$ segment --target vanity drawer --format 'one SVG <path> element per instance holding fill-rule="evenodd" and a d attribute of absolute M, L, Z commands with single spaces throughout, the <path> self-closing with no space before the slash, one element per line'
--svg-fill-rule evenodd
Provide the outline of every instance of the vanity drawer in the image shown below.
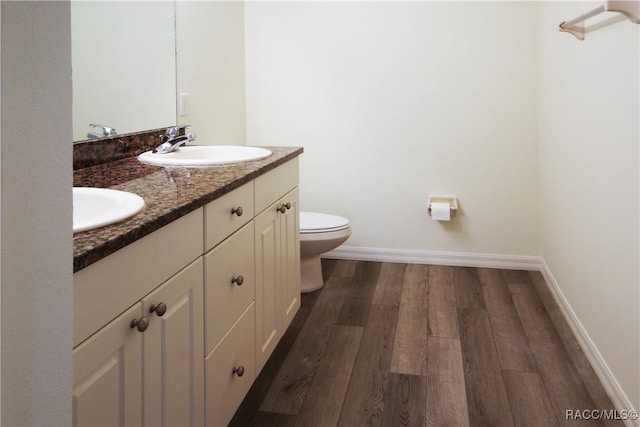
<path fill-rule="evenodd" d="M 250 182 L 230 192 L 208 204 L 204 207 L 205 225 L 205 240 L 204 253 L 212 248 L 228 236 L 252 219 L 254 215 L 254 183 Z"/>
<path fill-rule="evenodd" d="M 203 212 L 200 208 L 83 269 L 73 274 L 73 297 L 74 301 L 73 326 L 73 345 L 76 346 L 179 271 L 202 254 L 203 236 Z"/>
<path fill-rule="evenodd" d="M 205 255 L 205 354 L 209 353 L 254 299 L 255 293 L 254 252 L 254 222 L 252 221 Z"/>
<path fill-rule="evenodd" d="M 296 186 L 298 185 L 299 178 L 298 165 L 298 157 L 274 169 L 255 179 L 255 211 L 257 215 Z"/>
<path fill-rule="evenodd" d="M 205 390 L 206 407 L 205 424 L 209 426 L 226 426 L 229 422 L 251 386 L 255 378 L 255 304 L 252 303 L 210 355 L 205 359 L 205 375 L 206 379 Z M 243 369 L 242 375 L 237 371 L 233 371 L 239 368 Z"/>

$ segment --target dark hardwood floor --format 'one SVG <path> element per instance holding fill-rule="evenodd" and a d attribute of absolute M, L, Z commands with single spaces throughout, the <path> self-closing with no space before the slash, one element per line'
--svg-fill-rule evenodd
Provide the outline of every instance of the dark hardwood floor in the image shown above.
<path fill-rule="evenodd" d="M 566 410 L 613 409 L 612 404 L 563 317 L 540 273 L 491 269 L 347 261 L 323 260 L 323 268 L 327 285 L 320 290 L 303 296 L 299 312 L 233 418 L 230 426 L 307 426 L 314 427 L 347 426 L 498 426 L 623 425 L 620 421 L 592 422 L 566 420 Z"/>

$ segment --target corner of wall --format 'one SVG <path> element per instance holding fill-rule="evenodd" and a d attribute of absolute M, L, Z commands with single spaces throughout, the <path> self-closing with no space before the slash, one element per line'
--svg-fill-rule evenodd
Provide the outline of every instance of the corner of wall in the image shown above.
<path fill-rule="evenodd" d="M 52 2 L 2 2 L 2 58 L 1 63 L 2 95 L 2 199 L 1 203 L 2 289 L 2 383 L 2 425 L 71 425 L 72 355 L 72 219 L 72 118 L 70 1 Z"/>

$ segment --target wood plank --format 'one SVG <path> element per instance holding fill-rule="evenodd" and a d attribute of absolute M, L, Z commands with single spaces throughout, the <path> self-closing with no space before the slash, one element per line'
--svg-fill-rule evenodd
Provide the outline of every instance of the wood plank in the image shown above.
<path fill-rule="evenodd" d="M 522 323 L 524 330 L 532 350 L 534 345 L 551 344 L 561 344 L 561 339 L 534 287 L 523 285 L 508 285 L 515 306 Z"/>
<path fill-rule="evenodd" d="M 595 405 L 596 409 L 611 411 L 615 409 L 614 405 L 590 364 L 582 349 L 576 340 L 563 340 L 566 349 L 580 377 Z M 621 427 L 625 424 L 620 420 L 605 420 L 604 423 L 607 427 Z"/>
<path fill-rule="evenodd" d="M 331 277 L 346 277 L 351 278 L 354 276 L 358 262 L 359 261 L 347 260 L 338 260 L 334 269 L 332 272 Z"/>
<path fill-rule="evenodd" d="M 296 419 L 296 426 L 332 426 L 337 424 L 344 399 L 359 346 L 363 328 L 351 326 L 335 326 L 335 332 L 327 346 L 325 354 L 317 369 L 316 374 Z"/>
<path fill-rule="evenodd" d="M 520 270 L 513 270 L 503 269 L 501 271 L 505 281 L 509 285 L 530 285 L 531 287 L 532 283 L 526 271 Z"/>
<path fill-rule="evenodd" d="M 575 339 L 574 335 L 554 297 L 548 285 L 540 272 L 529 271 L 528 273 L 529 277 L 535 288 L 542 302 L 558 333 L 562 339 Z"/>
<path fill-rule="evenodd" d="M 566 419 L 566 409 L 595 409 L 595 405 L 588 393 L 537 293 L 534 287 L 525 285 L 508 285 L 530 346 L 549 397 L 554 409 L 554 414 L 560 425 L 569 425 L 572 421 Z M 604 425 L 601 423 L 592 423 L 596 425 Z"/>
<path fill-rule="evenodd" d="M 403 285 L 393 348 L 393 353 L 391 363 L 391 372 L 418 375 L 426 375 L 426 352 L 428 325 L 427 320 L 428 285 L 429 266 L 413 264 L 408 266 L 405 273 Z"/>
<path fill-rule="evenodd" d="M 482 284 L 484 298 L 502 370 L 516 370 L 532 372 L 538 371 L 519 317 L 512 300 L 510 291 L 501 270 L 479 268 L 477 271 L 479 279 Z"/>
<path fill-rule="evenodd" d="M 456 291 L 453 282 L 453 268 L 446 266 L 430 266 L 429 269 L 428 311 L 428 335 L 431 336 L 457 338 L 459 334 L 457 319 Z"/>
<path fill-rule="evenodd" d="M 379 278 L 375 290 L 372 301 L 373 304 L 399 305 L 405 271 L 407 267 L 407 264 L 397 263 L 383 263 L 381 269 Z"/>
<path fill-rule="evenodd" d="M 364 330 L 349 386 L 338 425 L 349 427 L 369 425 L 379 425 L 382 421 L 385 396 L 384 389 L 390 368 L 394 336 L 398 313 L 398 308 L 394 306 L 382 305 L 373 305 L 366 325 Z"/>
<path fill-rule="evenodd" d="M 435 337 L 428 337 L 427 355 L 428 361 L 427 374 L 426 426 L 469 426 L 469 416 L 467 404 L 462 356 L 460 340 L 456 339 Z"/>
<path fill-rule="evenodd" d="M 326 281 L 330 277 L 332 276 L 334 272 L 339 261 L 340 260 L 334 259 L 330 259 L 322 258 L 321 261 L 321 267 L 323 279 Z"/>
<path fill-rule="evenodd" d="M 503 380 L 498 356 L 492 334 L 490 323 L 486 311 L 479 309 L 459 308 L 460 337 L 463 360 L 469 418 L 472 425 L 513 426 L 509 404 Z"/>
<path fill-rule="evenodd" d="M 258 411 L 256 415 L 255 419 L 248 424 L 235 424 L 235 426 L 240 427 L 291 427 L 295 426 L 295 416 L 291 415 L 281 414 L 266 412 Z M 232 423 L 228 426 L 231 427 Z"/>
<path fill-rule="evenodd" d="M 539 374 L 531 372 L 508 371 L 504 371 L 504 379 L 509 399 L 515 426 L 532 427 L 538 427 L 540 426 L 551 427 L 559 425 L 553 413 L 553 410 L 542 381 Z"/>
<path fill-rule="evenodd" d="M 453 280 L 456 291 L 457 307 L 460 308 L 485 308 L 482 290 L 482 287 L 478 279 L 476 270 L 475 268 L 461 267 L 455 267 L 453 270 Z"/>
<path fill-rule="evenodd" d="M 344 298 L 340 312 L 338 316 L 337 324 L 349 326 L 359 326 L 364 327 L 370 310 L 373 295 L 380 273 L 381 267 L 381 263 L 373 262 L 357 262 L 355 271 L 351 283 L 348 288 L 348 293 Z"/>
<path fill-rule="evenodd" d="M 382 425 L 391 427 L 402 426 L 408 426 L 423 427 L 425 423 L 426 378 L 421 376 L 390 373 L 386 383 L 384 412 Z"/>
<path fill-rule="evenodd" d="M 323 289 L 296 340 L 283 362 L 282 366 L 267 393 L 260 407 L 261 411 L 296 415 L 301 407 L 327 345 L 332 337 L 337 318 L 346 295 L 350 292 L 351 278 L 332 276 Z"/>

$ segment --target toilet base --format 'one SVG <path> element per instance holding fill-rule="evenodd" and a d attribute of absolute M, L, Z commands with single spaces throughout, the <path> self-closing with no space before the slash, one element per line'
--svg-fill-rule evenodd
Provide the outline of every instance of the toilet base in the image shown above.
<path fill-rule="evenodd" d="M 323 287 L 324 283 L 322 274 L 321 259 L 319 255 L 300 260 L 301 276 L 301 292 L 303 293 L 315 291 Z"/>

